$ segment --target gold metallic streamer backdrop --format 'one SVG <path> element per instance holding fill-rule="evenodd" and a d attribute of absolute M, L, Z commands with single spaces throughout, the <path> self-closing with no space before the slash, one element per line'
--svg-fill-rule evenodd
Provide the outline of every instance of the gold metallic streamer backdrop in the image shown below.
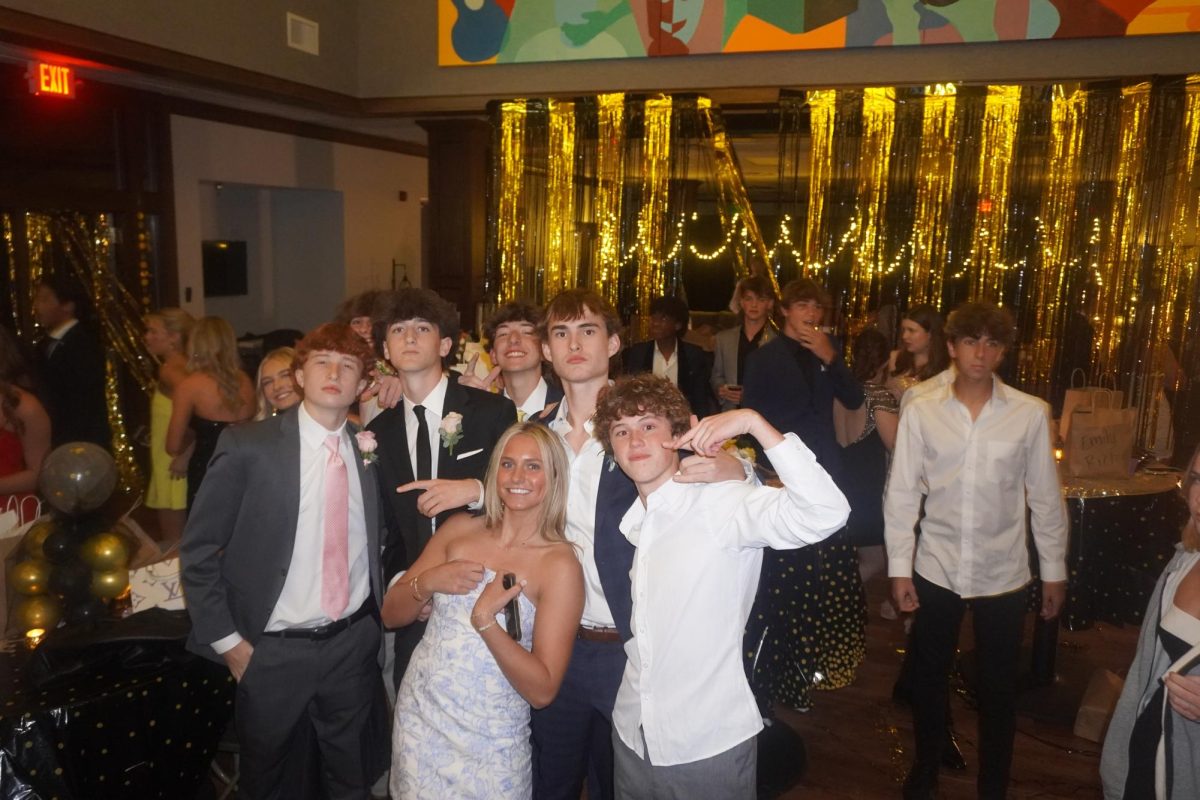
<path fill-rule="evenodd" d="M 895 128 L 895 91 L 889 88 L 867 88 L 863 94 L 862 126 L 859 166 L 860 171 L 857 194 L 856 215 L 859 222 L 859 233 L 851 270 L 848 302 L 850 315 L 856 318 L 865 316 L 870 305 L 873 283 L 884 269 L 887 234 L 885 223 L 890 159 Z"/>
<path fill-rule="evenodd" d="M 576 227 L 575 146 L 576 140 L 575 103 L 550 100 L 549 105 L 549 131 L 546 211 L 549 217 L 549 232 L 542 287 L 544 296 L 550 298 L 565 288 L 574 288 L 577 284 L 578 249 Z"/>
<path fill-rule="evenodd" d="M 665 283 L 662 256 L 665 251 L 667 216 L 670 190 L 672 101 L 668 95 L 645 100 L 641 149 L 641 195 L 637 226 L 637 274 L 635 280 L 638 309 L 643 329 L 647 325 L 651 299 L 663 293 Z"/>
<path fill-rule="evenodd" d="M 596 190 L 594 202 L 594 215 L 598 228 L 598 252 L 597 267 L 594 271 L 592 288 L 616 306 L 619 296 L 619 269 L 622 258 L 621 229 L 625 175 L 625 97 L 623 93 L 601 94 L 597 99 L 597 118 L 598 137 L 596 157 Z"/>
<path fill-rule="evenodd" d="M 972 244 L 972 299 L 1003 303 L 1002 289 L 1007 267 L 1003 261 L 1006 251 L 1008 212 L 1010 201 L 1010 179 L 1020 106 L 1021 88 L 1016 86 L 989 86 L 979 144 L 979 169 L 977 177 L 977 201 Z"/>
<path fill-rule="evenodd" d="M 828 248 L 828 222 L 826 218 L 825 201 L 830 192 L 834 167 L 833 150 L 834 125 L 837 111 L 838 91 L 827 89 L 808 92 L 810 115 L 810 169 L 808 211 L 806 221 L 804 257 L 806 271 L 814 273 L 824 267 Z"/>
<path fill-rule="evenodd" d="M 1025 389 L 1041 396 L 1048 396 L 1053 379 L 1052 372 L 1065 315 L 1063 289 L 1071 259 L 1075 228 L 1077 187 L 1081 166 L 1088 101 L 1087 92 L 1077 89 L 1066 90 L 1055 86 L 1050 105 L 1050 125 L 1038 222 L 1037 251 L 1034 263 L 1033 293 L 1027 308 L 1035 316 L 1029 357 L 1019 363 L 1019 377 Z"/>
<path fill-rule="evenodd" d="M 956 94 L 941 94 L 929 93 L 924 97 L 921 140 L 917 159 L 912 251 L 910 265 L 910 286 L 908 301 L 910 305 L 926 303 L 940 306 L 944 279 L 948 221 L 954 183 L 956 150 L 958 133 Z"/>
<path fill-rule="evenodd" d="M 526 102 L 522 99 L 502 103 L 500 109 L 500 123 L 497 131 L 498 145 L 495 149 L 495 157 L 502 160 L 496 173 L 495 199 L 497 211 L 496 239 L 499 279 L 499 298 L 510 299 L 525 296 L 527 288 L 522 280 L 525 261 L 524 215 L 525 135 Z"/>

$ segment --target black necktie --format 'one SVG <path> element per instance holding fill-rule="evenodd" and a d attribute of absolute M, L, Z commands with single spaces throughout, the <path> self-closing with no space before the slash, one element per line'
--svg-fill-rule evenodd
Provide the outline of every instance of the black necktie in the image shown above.
<path fill-rule="evenodd" d="M 429 429 L 425 412 L 425 407 L 418 405 L 413 408 L 417 419 L 416 464 L 416 476 L 418 480 L 429 480 L 432 476 L 432 461 Z M 432 519 L 418 512 L 418 528 L 419 536 L 422 542 L 427 542 L 433 533 Z"/>

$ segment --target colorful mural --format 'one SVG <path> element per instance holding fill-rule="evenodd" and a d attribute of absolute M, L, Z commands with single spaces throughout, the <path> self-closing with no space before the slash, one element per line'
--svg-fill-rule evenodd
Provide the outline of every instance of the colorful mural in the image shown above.
<path fill-rule="evenodd" d="M 1200 0 L 439 0 L 439 63 L 444 66 L 748 52 L 1146 35 L 1200 31 Z"/>

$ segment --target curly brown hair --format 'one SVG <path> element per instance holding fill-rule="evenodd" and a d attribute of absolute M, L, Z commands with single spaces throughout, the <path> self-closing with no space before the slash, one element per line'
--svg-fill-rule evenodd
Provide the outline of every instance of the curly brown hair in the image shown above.
<path fill-rule="evenodd" d="M 648 373 L 623 377 L 601 391 L 592 423 L 595 436 L 609 455 L 613 453 L 610 434 L 612 425 L 622 418 L 651 414 L 663 417 L 670 423 L 672 435 L 678 436 L 687 431 L 691 423 L 691 408 L 680 390 L 668 380 Z"/>

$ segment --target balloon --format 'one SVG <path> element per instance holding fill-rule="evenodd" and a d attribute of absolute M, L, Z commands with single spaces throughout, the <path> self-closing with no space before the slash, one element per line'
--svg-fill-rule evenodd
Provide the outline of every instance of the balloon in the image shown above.
<path fill-rule="evenodd" d="M 73 442 L 58 447 L 45 458 L 39 478 L 39 492 L 47 503 L 64 514 L 73 515 L 90 511 L 99 507 L 107 501 L 117 483 L 117 470 L 113 457 L 97 445 L 85 442 Z"/>
<path fill-rule="evenodd" d="M 45 593 L 49 586 L 51 575 L 51 565 L 43 559 L 31 559 L 16 563 L 9 570 L 9 583 L 16 592 L 26 595 L 40 595 Z"/>
<path fill-rule="evenodd" d="M 115 570 L 127 566 L 130 555 L 130 549 L 126 539 L 118 533 L 112 532 L 103 532 L 94 535 L 84 541 L 80 551 L 80 557 L 94 569 L 101 572 Z"/>
<path fill-rule="evenodd" d="M 68 625 L 80 625 L 95 622 L 107 615 L 108 607 L 104 601 L 95 597 L 85 597 L 69 605 L 67 609 L 65 618 Z"/>
<path fill-rule="evenodd" d="M 129 571 L 125 568 L 108 571 L 99 571 L 93 572 L 90 587 L 92 595 L 99 598 L 112 599 L 122 594 L 129 585 Z"/>
<path fill-rule="evenodd" d="M 42 547 L 44 541 L 49 534 L 56 530 L 54 519 L 46 519 L 33 524 L 26 533 L 23 540 L 23 549 L 30 558 L 44 558 Z"/>
<path fill-rule="evenodd" d="M 20 630 L 25 631 L 38 628 L 48 631 L 54 628 L 62 617 L 62 609 L 58 600 L 52 596 L 46 595 L 24 598 L 13 609 L 13 619 Z"/>
<path fill-rule="evenodd" d="M 87 564 L 78 559 L 71 559 L 63 563 L 56 565 L 51 572 L 49 585 L 52 591 L 68 598 L 86 596 L 90 590 L 92 571 Z"/>
<path fill-rule="evenodd" d="M 42 550 L 47 560 L 56 563 L 62 563 L 73 558 L 78 548 L 78 541 L 66 530 L 59 528 L 50 533 L 42 543 Z"/>

